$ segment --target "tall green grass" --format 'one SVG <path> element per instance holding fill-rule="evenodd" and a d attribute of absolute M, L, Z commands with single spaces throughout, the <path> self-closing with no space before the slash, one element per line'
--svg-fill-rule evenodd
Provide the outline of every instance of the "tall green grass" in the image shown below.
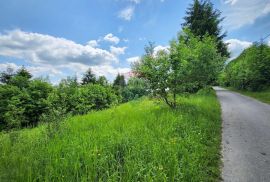
<path fill-rule="evenodd" d="M 179 97 L 179 107 L 173 110 L 155 100 L 143 99 L 124 104 L 114 108 L 68 119 L 64 122 L 47 125 L 42 125 L 34 129 L 26 129 L 0 134 L 0 181 L 217 181 L 221 178 L 219 169 L 220 161 L 220 152 L 221 130 L 220 107 L 214 94 L 209 95 L 194 95 L 187 97 Z"/>
<path fill-rule="evenodd" d="M 235 89 L 230 87 L 229 89 L 233 91 L 235 91 L 247 96 L 252 97 L 265 103 L 266 103 L 270 104 L 270 88 L 266 89 L 262 91 L 255 91 L 257 92 L 252 91 L 238 90 Z"/>

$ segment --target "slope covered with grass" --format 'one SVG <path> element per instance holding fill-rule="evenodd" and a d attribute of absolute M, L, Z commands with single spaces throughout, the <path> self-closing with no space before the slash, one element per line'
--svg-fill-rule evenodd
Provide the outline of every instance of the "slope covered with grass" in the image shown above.
<path fill-rule="evenodd" d="M 165 105 L 154 100 L 144 99 L 127 103 L 111 109 L 92 113 L 82 116 L 73 117 L 59 124 L 42 125 L 34 129 L 26 129 L 16 132 L 4 133 L 0 134 L 0 181 L 72 181 L 172 181 L 218 181 L 220 174 L 219 168 L 220 160 L 220 152 L 221 129 L 220 108 L 216 96 L 212 93 L 208 95 L 194 95 L 187 97 L 179 97 L 178 102 L 180 103 L 176 110 L 172 110 Z"/>
<path fill-rule="evenodd" d="M 232 90 L 240 93 L 254 98 L 266 103 L 270 104 L 270 87 L 269 89 L 265 89 L 267 90 L 252 92 L 254 91 L 247 91 L 232 89 Z"/>

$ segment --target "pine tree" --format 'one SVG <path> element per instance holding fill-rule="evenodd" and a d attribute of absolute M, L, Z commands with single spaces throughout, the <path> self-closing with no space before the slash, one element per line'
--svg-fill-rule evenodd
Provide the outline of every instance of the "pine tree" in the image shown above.
<path fill-rule="evenodd" d="M 185 22 L 182 24 L 185 28 L 189 28 L 193 34 L 202 38 L 203 36 L 207 34 L 216 38 L 216 40 L 218 51 L 222 56 L 224 56 L 228 57 L 229 53 L 227 49 L 227 45 L 223 42 L 223 38 L 226 37 L 226 33 L 222 33 L 222 28 L 220 24 L 224 19 L 225 18 L 221 18 L 221 12 L 218 10 L 213 8 L 213 4 L 210 1 L 206 0 L 194 0 L 194 3 L 190 5 L 186 12 L 186 16 L 184 18 Z"/>
<path fill-rule="evenodd" d="M 96 82 L 96 77 L 92 72 L 91 68 L 89 68 L 84 75 L 82 79 L 82 85 L 91 84 L 89 83 L 95 84 Z"/>
<path fill-rule="evenodd" d="M 119 73 L 113 83 L 113 87 L 117 88 L 116 87 L 124 88 L 126 85 L 126 84 L 125 80 L 124 75 L 121 75 Z"/>
<path fill-rule="evenodd" d="M 33 78 L 32 77 L 31 73 L 23 66 L 17 71 L 16 77 L 17 76 L 19 76 L 29 79 Z"/>

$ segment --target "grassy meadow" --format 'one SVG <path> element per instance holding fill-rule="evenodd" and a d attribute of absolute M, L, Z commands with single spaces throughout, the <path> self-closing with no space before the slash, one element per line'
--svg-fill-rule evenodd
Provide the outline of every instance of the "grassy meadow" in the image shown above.
<path fill-rule="evenodd" d="M 179 106 L 173 110 L 161 102 L 145 98 L 130 102 L 107 110 L 90 113 L 86 115 L 72 117 L 60 123 L 43 124 L 36 128 L 9 132 L 0 134 L 0 181 L 117 181 L 220 181 L 220 154 L 221 128 L 220 107 L 215 95 L 211 93 L 206 95 L 202 94 L 192 95 L 178 98 Z"/>

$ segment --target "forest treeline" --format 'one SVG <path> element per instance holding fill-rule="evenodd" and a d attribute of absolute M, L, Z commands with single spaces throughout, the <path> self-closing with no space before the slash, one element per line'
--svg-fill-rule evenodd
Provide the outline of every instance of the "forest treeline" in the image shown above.
<path fill-rule="evenodd" d="M 225 67 L 219 78 L 220 84 L 227 87 L 233 87 L 237 89 L 242 90 L 259 91 L 268 88 L 270 85 L 270 47 L 265 44 L 255 44 L 250 47 L 246 49 L 235 59 L 229 62 Z"/>
<path fill-rule="evenodd" d="M 46 80 L 42 79 L 33 79 L 31 74 L 23 67 L 15 71 L 10 68 L 0 74 L 0 130 L 7 130 L 15 128 L 30 127 L 35 126 L 40 122 L 49 122 L 58 121 L 70 115 L 85 114 L 93 110 L 99 110 L 107 108 L 117 104 L 129 101 L 147 94 L 147 84 L 143 79 L 135 78 L 130 78 L 127 84 L 123 75 L 118 74 L 112 85 L 110 84 L 104 76 L 96 78 L 90 69 L 85 73 L 81 82 L 77 81 L 76 77 L 71 77 L 64 79 L 56 86 L 54 86 Z"/>

